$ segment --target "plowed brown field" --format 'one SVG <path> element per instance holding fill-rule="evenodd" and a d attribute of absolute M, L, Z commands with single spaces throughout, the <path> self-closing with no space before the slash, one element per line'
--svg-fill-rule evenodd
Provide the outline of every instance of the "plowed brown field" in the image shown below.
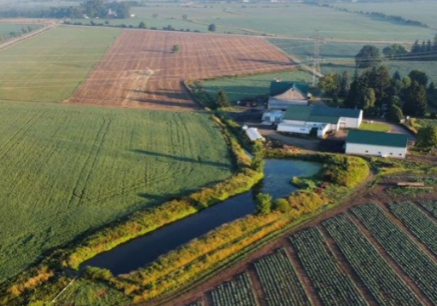
<path fill-rule="evenodd" d="M 182 81 L 232 75 L 266 72 L 293 67 L 291 61 L 280 51 L 261 38 L 220 36 L 216 35 L 127 30 L 126 30 L 122 33 L 83 83 L 68 102 L 71 103 L 158 109 L 192 109 L 196 107 L 186 94 L 182 86 Z M 172 48 L 175 44 L 180 46 L 180 52 L 176 54 L 172 53 Z"/>

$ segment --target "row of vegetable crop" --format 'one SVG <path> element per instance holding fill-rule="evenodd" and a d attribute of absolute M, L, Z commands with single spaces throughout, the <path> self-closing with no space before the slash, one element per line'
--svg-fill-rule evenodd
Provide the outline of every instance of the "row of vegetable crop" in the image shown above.
<path fill-rule="evenodd" d="M 422 201 L 420 202 L 419 202 L 423 208 L 425 208 L 433 217 L 437 218 L 437 201 Z"/>
<path fill-rule="evenodd" d="M 255 296 L 252 290 L 252 284 L 249 276 L 247 273 L 243 273 L 231 281 L 223 283 L 215 288 L 211 293 L 211 298 L 213 306 L 257 306 L 258 304 L 255 298 Z"/>
<path fill-rule="evenodd" d="M 269 306 L 287 306 L 291 305 L 310 306 L 311 304 L 298 277 L 290 259 L 285 249 L 279 249 L 273 254 L 265 256 L 254 263 L 254 266 L 258 277 L 262 285 L 266 301 Z"/>
<path fill-rule="evenodd" d="M 390 211 L 410 230 L 413 235 L 419 239 L 422 243 L 426 245 L 428 249 L 436 255 L 437 255 L 437 223 L 432 220 L 424 213 L 414 204 L 410 202 L 401 202 L 399 203 L 395 203 L 389 204 Z"/>
<path fill-rule="evenodd" d="M 429 299 L 433 305 L 437 305 L 437 265 L 403 230 L 391 221 L 381 208 L 374 204 L 355 206 L 352 211 L 359 219 L 388 254 L 396 263 L 414 282 L 419 288 Z"/>
<path fill-rule="evenodd" d="M 380 305 L 391 306 L 417 306 L 422 304 L 416 296 L 411 291 L 411 290 L 395 272 L 360 231 L 356 224 L 345 214 L 340 214 L 333 218 L 327 220 L 322 223 L 329 234 L 335 241 L 344 257 L 357 274 L 363 283 L 369 290 Z"/>
<path fill-rule="evenodd" d="M 319 230 L 315 228 L 310 228 L 293 235 L 290 239 L 298 257 L 306 273 L 311 281 L 312 286 L 316 289 L 318 295 L 325 306 L 350 305 L 368 305 L 349 276 L 342 271 L 339 264 L 335 262 L 333 256 L 325 244 L 324 238 Z"/>

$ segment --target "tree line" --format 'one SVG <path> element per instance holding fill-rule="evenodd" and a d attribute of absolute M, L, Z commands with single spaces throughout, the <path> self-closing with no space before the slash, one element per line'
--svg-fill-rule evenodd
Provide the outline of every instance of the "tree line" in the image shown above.
<path fill-rule="evenodd" d="M 339 107 L 356 108 L 362 109 L 367 116 L 379 116 L 386 113 L 387 119 L 399 123 L 404 116 L 421 117 L 425 115 L 427 108 L 428 100 L 435 100 L 437 92 L 433 82 L 428 84 L 428 76 L 424 72 L 417 70 L 411 71 L 408 76 L 402 77 L 397 71 L 391 76 L 388 70 L 385 66 L 375 66 L 364 71 L 360 75 L 356 72 L 352 79 L 349 72 L 345 71 L 343 74 L 333 73 L 328 74 L 320 79 L 320 87 L 325 94 L 333 99 L 334 105 Z"/>
<path fill-rule="evenodd" d="M 90 18 L 105 18 L 109 17 L 113 18 L 122 19 L 130 18 L 130 8 L 137 3 L 133 1 L 119 2 L 115 1 L 108 3 L 101 0 L 87 0 L 78 6 L 64 7 L 34 8 L 29 8 L 25 9 L 21 8 L 13 8 L 0 11 L 0 18 L 54 18 L 58 19 L 67 18 L 76 19 L 81 18 L 85 15 Z M 108 14 L 111 9 L 112 14 Z"/>

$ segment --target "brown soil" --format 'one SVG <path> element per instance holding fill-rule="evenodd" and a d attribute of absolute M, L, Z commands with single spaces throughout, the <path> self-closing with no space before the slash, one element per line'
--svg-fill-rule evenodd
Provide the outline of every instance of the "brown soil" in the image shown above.
<path fill-rule="evenodd" d="M 197 107 L 189 98 L 183 89 L 182 81 L 234 75 L 267 72 L 294 67 L 288 57 L 261 38 L 245 37 L 233 37 L 222 35 L 218 35 L 126 30 L 117 39 L 94 69 L 68 102 L 78 104 L 84 104 L 155 109 L 192 110 Z M 171 49 L 175 45 L 180 45 L 180 52 L 174 54 Z"/>

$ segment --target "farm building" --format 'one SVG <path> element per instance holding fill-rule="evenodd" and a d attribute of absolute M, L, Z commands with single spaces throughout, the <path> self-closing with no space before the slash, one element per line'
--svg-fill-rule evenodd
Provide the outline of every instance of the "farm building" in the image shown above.
<path fill-rule="evenodd" d="M 308 92 L 308 86 L 305 84 L 290 82 L 283 82 L 279 80 L 271 81 L 270 90 L 268 104 L 268 109 L 275 109 L 284 110 L 290 105 L 308 105 L 308 101 L 309 97 Z"/>
<path fill-rule="evenodd" d="M 401 134 L 393 134 L 381 132 L 375 132 L 355 130 L 348 131 L 346 142 L 346 154 L 379 156 L 384 157 L 405 158 L 407 153 L 408 136 Z"/>
<path fill-rule="evenodd" d="M 253 141 L 259 140 L 264 141 L 265 139 L 259 132 L 257 128 L 250 128 L 246 126 L 244 126 L 243 129 L 250 140 Z"/>
<path fill-rule="evenodd" d="M 283 121 L 284 113 L 283 111 L 279 110 L 270 110 L 262 114 L 262 120 L 263 124 L 268 125 L 276 125 L 282 122 Z"/>
<path fill-rule="evenodd" d="M 304 134 L 310 134 L 312 130 L 317 130 L 317 137 L 323 138 L 327 132 L 335 132 L 340 129 L 351 128 L 357 128 L 361 125 L 363 114 L 362 110 L 356 109 L 332 108 L 320 106 L 291 105 L 286 110 L 283 121 L 278 126 L 277 131 Z"/>

